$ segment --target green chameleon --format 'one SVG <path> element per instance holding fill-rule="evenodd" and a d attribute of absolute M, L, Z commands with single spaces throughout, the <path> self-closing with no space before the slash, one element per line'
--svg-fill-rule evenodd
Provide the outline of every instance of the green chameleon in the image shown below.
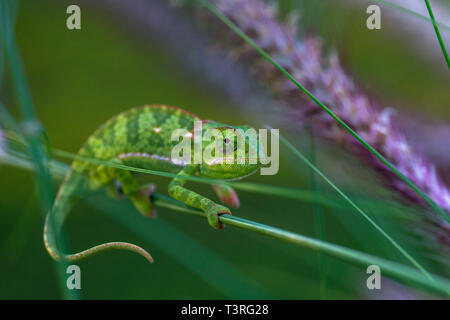
<path fill-rule="evenodd" d="M 255 172 L 260 166 L 260 162 L 251 165 L 249 161 L 244 164 L 233 163 L 229 164 L 224 161 L 202 162 L 201 164 L 187 163 L 172 160 L 171 153 L 178 141 L 171 141 L 172 132 L 176 129 L 182 128 L 192 132 L 196 121 L 200 120 L 197 116 L 179 108 L 162 105 L 149 105 L 124 112 L 109 120 L 92 135 L 78 153 L 80 157 L 109 161 L 129 166 L 175 173 L 180 176 L 198 176 L 212 179 L 231 180 L 241 179 Z M 152 262 L 152 258 L 148 252 L 133 244 L 122 242 L 112 242 L 101 244 L 78 253 L 64 254 L 58 248 L 57 237 L 68 213 L 75 202 L 88 192 L 106 187 L 109 194 L 117 199 L 124 195 L 130 200 L 139 212 L 146 216 L 155 217 L 156 213 L 150 198 L 155 186 L 150 184 L 139 185 L 135 176 L 129 171 L 109 166 L 100 165 L 78 159 L 73 162 L 60 188 L 53 207 L 47 216 L 43 234 L 45 247 L 50 255 L 56 260 L 75 261 L 107 249 L 120 249 L 129 250 L 140 254 Z M 219 219 L 220 214 L 231 214 L 229 209 L 184 187 L 186 180 L 178 176 L 169 183 L 168 192 L 170 196 L 182 202 L 205 212 L 209 223 L 215 230 L 224 228 Z M 220 183 L 212 186 L 222 202 L 236 209 L 239 205 L 239 200 L 235 192 L 231 187 Z M 247 130 L 248 126 L 237 127 L 225 125 L 209 120 L 202 120 L 203 129 L 213 128 L 225 132 L 238 129 Z M 251 148 L 257 148 L 245 139 L 245 156 L 247 160 Z M 210 143 L 216 143 L 214 141 L 201 143 L 203 151 Z M 223 143 L 231 143 L 230 139 L 224 138 Z M 234 156 L 236 157 L 237 148 L 233 147 Z"/>

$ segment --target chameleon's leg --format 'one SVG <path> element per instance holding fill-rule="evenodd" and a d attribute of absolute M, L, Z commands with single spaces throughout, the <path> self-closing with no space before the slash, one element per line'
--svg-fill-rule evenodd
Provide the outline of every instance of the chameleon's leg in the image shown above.
<path fill-rule="evenodd" d="M 231 214 L 229 209 L 221 205 L 217 204 L 211 200 L 192 191 L 185 188 L 184 185 L 187 181 L 181 178 L 177 177 L 170 182 L 168 189 L 169 195 L 174 198 L 196 208 L 203 210 L 207 214 L 207 218 L 209 223 L 213 228 L 218 229 L 223 229 L 223 224 L 219 220 L 219 216 L 223 214 Z M 195 175 L 196 167 L 192 165 L 187 165 L 183 170 L 179 172 L 179 175 L 186 176 L 191 176 Z"/>
<path fill-rule="evenodd" d="M 137 210 L 144 215 L 150 217 L 156 217 L 156 211 L 151 201 L 150 196 L 154 189 L 154 185 L 149 185 L 139 186 L 137 181 L 130 171 L 123 170 L 117 169 L 114 174 L 116 179 L 119 181 L 121 189 L 124 195 L 128 197 L 133 203 Z"/>
<path fill-rule="evenodd" d="M 235 190 L 231 187 L 227 185 L 221 184 L 212 185 L 212 187 L 219 198 L 221 202 L 230 206 L 233 208 L 238 208 L 240 204 L 239 198 Z"/>
<path fill-rule="evenodd" d="M 153 184 L 145 184 L 141 186 L 140 187 L 140 193 L 143 194 L 145 199 L 148 199 L 149 204 L 150 204 L 151 209 L 150 213 L 151 212 L 148 216 L 154 218 L 156 218 L 157 214 L 157 212 L 152 202 L 152 200 L 151 196 L 154 192 L 156 190 L 156 186 Z"/>
<path fill-rule="evenodd" d="M 111 183 L 106 186 L 108 195 L 116 200 L 122 200 L 126 199 L 126 197 L 124 193 L 121 185 L 119 181 L 120 180 L 114 179 Z"/>

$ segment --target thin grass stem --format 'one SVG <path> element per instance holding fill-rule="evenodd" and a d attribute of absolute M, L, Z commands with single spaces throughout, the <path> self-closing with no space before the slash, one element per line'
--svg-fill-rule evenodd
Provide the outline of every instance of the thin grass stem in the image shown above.
<path fill-rule="evenodd" d="M 280 140 L 295 154 L 301 159 L 320 177 L 328 184 L 346 201 L 364 218 L 385 238 L 404 256 L 407 260 L 419 270 L 431 281 L 434 281 L 429 272 L 420 264 L 389 235 L 354 202 L 336 185 L 310 161 L 296 148 L 286 139 L 280 135 Z"/>
<path fill-rule="evenodd" d="M 442 38 L 437 24 L 435 18 L 430 4 L 428 0 L 425 0 L 425 1 L 429 15 L 431 20 L 438 40 L 445 59 L 447 63 L 449 70 L 450 68 L 450 59 L 445 47 L 445 45 Z"/>
<path fill-rule="evenodd" d="M 327 262 L 325 258 L 319 251 L 318 254 L 318 260 L 319 278 L 321 297 L 324 300 L 328 299 L 328 294 L 327 271 Z M 324 227 L 321 207 L 320 202 L 316 201 L 314 203 L 314 216 L 315 232 L 318 239 L 324 241 L 325 239 Z M 309 136 L 309 145 L 311 161 L 316 167 L 316 150 L 314 132 L 311 126 L 308 126 Z M 315 198 L 319 198 L 319 187 L 316 176 L 313 170 L 310 170 L 310 177 L 311 183 Z"/>
<path fill-rule="evenodd" d="M 48 159 L 46 155 L 43 151 L 40 143 L 41 135 L 44 130 L 42 127 L 35 111 L 33 102 L 26 78 L 25 73 L 20 54 L 15 38 L 14 31 L 14 26 L 12 20 L 12 12 L 18 8 L 19 1 L 12 2 L 12 6 L 10 1 L 0 1 L 0 21 L 4 35 L 3 41 L 7 59 L 7 64 L 10 70 L 14 90 L 18 100 L 22 118 L 22 126 L 15 125 L 18 135 L 23 136 L 28 142 L 26 146 L 36 168 L 35 172 L 36 182 L 39 192 L 39 199 L 41 204 L 42 212 L 45 215 L 52 208 L 53 202 L 53 192 L 51 182 L 51 176 L 48 167 Z M 80 293 L 66 289 L 65 272 L 67 264 L 64 263 L 55 265 L 58 274 L 60 288 L 65 298 L 72 299 L 80 299 Z M 13 119 L 11 116 L 8 120 L 13 124 Z M 63 241 L 63 247 L 65 247 L 65 241 Z"/>

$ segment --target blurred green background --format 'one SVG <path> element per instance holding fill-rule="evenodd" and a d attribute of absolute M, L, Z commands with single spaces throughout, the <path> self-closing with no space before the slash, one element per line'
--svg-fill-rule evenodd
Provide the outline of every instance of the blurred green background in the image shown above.
<path fill-rule="evenodd" d="M 79 203 L 71 213 L 66 224 L 71 250 L 77 251 L 105 241 L 125 241 L 135 243 L 149 250 L 156 261 L 150 266 L 142 257 L 121 251 L 107 252 L 78 263 L 82 271 L 82 297 L 89 299 L 179 299 L 275 298 L 296 299 L 320 298 L 317 253 L 229 226 L 220 232 L 212 230 L 205 220 L 160 208 L 157 221 L 143 218 L 128 203 L 109 200 L 101 193 Z M 21 1 L 16 26 L 18 42 L 38 115 L 46 129 L 53 147 L 75 153 L 94 130 L 113 115 L 132 107 L 150 103 L 162 103 L 182 107 L 200 116 L 236 124 L 254 121 L 236 112 L 236 108 L 194 76 L 156 42 L 143 44 L 97 8 L 82 5 L 82 31 L 69 31 L 65 26 L 67 2 L 62 1 Z M 401 107 L 417 111 L 426 102 L 428 116 L 449 119 L 448 98 L 448 77 L 427 67 L 422 60 L 391 36 L 388 27 L 377 33 L 354 27 L 365 20 L 365 12 L 338 7 L 328 7 L 320 12 L 321 18 L 332 17 L 339 25 L 339 35 L 330 35 L 350 70 L 384 101 L 402 101 Z M 42 243 L 43 214 L 40 209 L 32 173 L 0 164 L 0 299 L 53 299 L 63 297 L 57 273 Z M 235 215 L 314 237 L 314 204 L 241 191 L 241 208 L 233 211 Z M 323 208 L 326 240 L 367 252 L 403 261 L 356 213 L 349 209 Z M 320 144 L 318 157 L 319 165 L 345 189 L 373 199 L 390 196 L 372 184 L 376 177 L 350 156 L 332 147 Z M 328 298 L 343 299 L 368 297 L 365 269 L 327 257 Z M 276 176 L 252 176 L 245 181 L 311 189 L 310 173 L 306 167 L 282 148 L 280 171 Z M 12 113 L 19 116 L 16 100 L 7 73 L 7 80 L 0 94 Z M 440 272 L 439 266 L 428 260 L 412 242 L 411 251 L 432 270 Z M 404 231 L 388 219 L 384 226 L 398 236 L 405 246 L 411 242 L 403 240 Z M 165 194 L 168 180 L 157 177 L 147 177 L 158 184 L 158 191 Z M 191 184 L 200 193 L 215 197 L 207 185 Z M 293 133 L 297 144 L 308 155 L 307 140 Z M 283 10 L 297 10 L 291 3 L 280 0 Z M 375 215 L 380 208 L 374 205 L 363 208 Z M 309 27 L 327 37 L 327 33 L 311 23 Z M 322 192 L 330 192 L 329 187 L 321 186 Z M 382 293 L 372 294 L 372 298 L 382 297 Z M 54 190 L 58 187 L 60 180 L 55 179 Z M 390 207 L 381 213 L 389 216 Z M 374 50 L 378 59 L 372 59 Z"/>

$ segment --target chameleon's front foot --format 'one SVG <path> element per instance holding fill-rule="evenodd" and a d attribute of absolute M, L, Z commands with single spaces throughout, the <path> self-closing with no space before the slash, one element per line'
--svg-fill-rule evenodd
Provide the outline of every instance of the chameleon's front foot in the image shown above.
<path fill-rule="evenodd" d="M 134 204 L 137 210 L 142 214 L 147 217 L 155 218 L 158 215 L 151 200 L 151 196 L 155 189 L 155 186 L 152 184 L 142 186 L 136 195 L 129 196 L 130 199 Z"/>
<path fill-rule="evenodd" d="M 215 184 L 217 185 L 212 185 L 213 190 L 215 191 L 221 202 L 233 208 L 237 208 L 241 205 L 240 204 L 239 198 L 235 190 L 229 186 L 221 184 Z"/>
<path fill-rule="evenodd" d="M 213 203 L 206 211 L 208 222 L 214 229 L 223 229 L 224 225 L 220 222 L 219 217 L 220 215 L 225 214 L 231 215 L 231 214 L 230 210 L 226 207 Z"/>

